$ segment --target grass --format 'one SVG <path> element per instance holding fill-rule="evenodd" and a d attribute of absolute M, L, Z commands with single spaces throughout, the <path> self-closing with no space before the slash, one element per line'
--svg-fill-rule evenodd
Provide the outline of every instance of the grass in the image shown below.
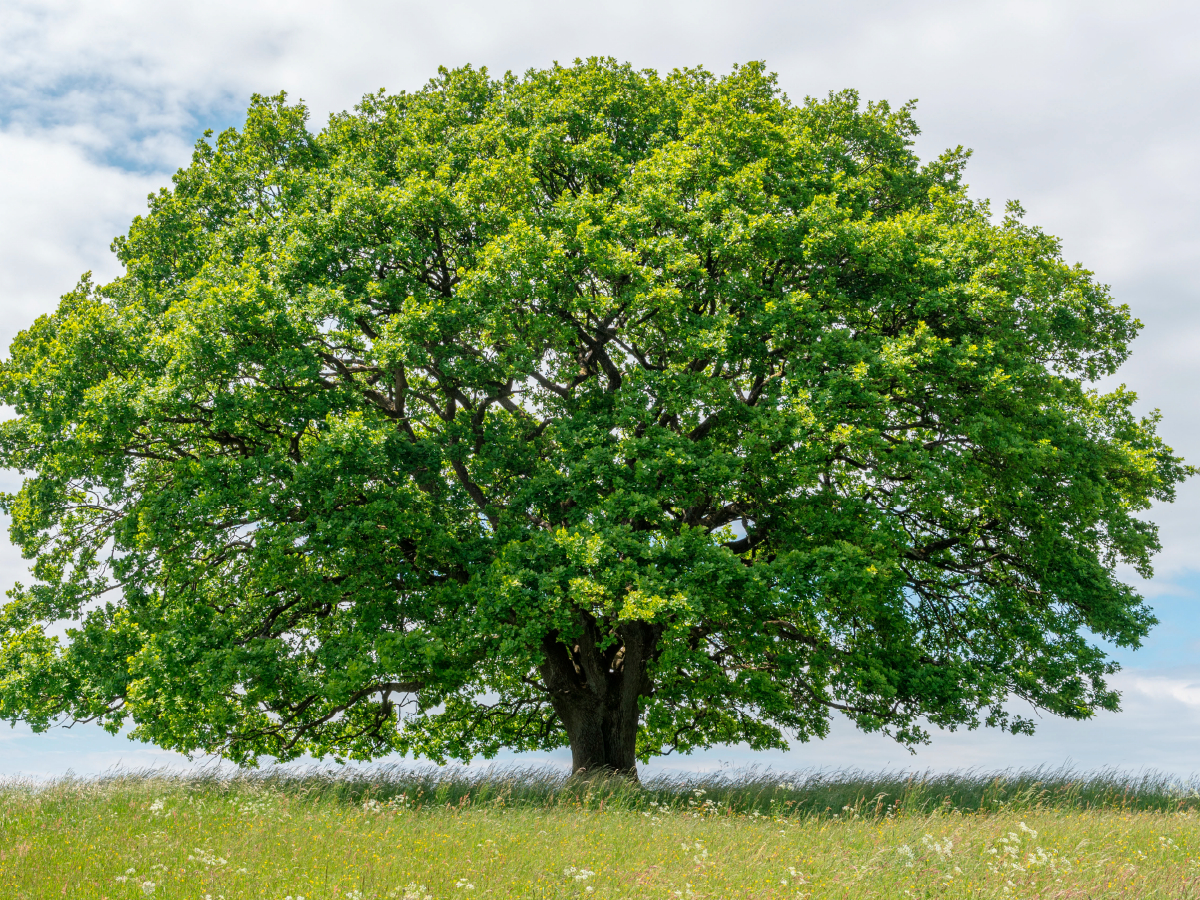
<path fill-rule="evenodd" d="M 1200 797 L 1195 784 L 1159 776 L 1038 771 L 1014 774 L 874 775 L 852 772 L 784 776 L 768 773 L 660 779 L 636 786 L 619 780 L 575 780 L 547 770 L 492 771 L 375 769 L 334 775 L 314 772 L 200 778 L 147 773 L 0 785 L 0 897 L 189 900 L 249 898 L 324 900 L 481 900 L 485 898 L 674 898 L 1133 897 L 1200 898 Z"/>

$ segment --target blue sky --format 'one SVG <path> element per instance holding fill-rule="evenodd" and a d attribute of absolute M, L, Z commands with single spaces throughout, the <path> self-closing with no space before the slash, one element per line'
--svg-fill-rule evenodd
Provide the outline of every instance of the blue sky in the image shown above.
<path fill-rule="evenodd" d="M 847 87 L 896 103 L 919 97 L 920 151 L 926 156 L 960 143 L 975 150 L 967 179 L 978 197 L 1021 200 L 1031 221 L 1062 238 L 1065 255 L 1091 268 L 1146 325 L 1118 379 L 1139 392 L 1144 410 L 1163 410 L 1162 434 L 1185 457 L 1200 462 L 1200 282 L 1200 53 L 1200 10 L 1186 2 L 889 2 L 586 0 L 565 5 L 547 0 L 328 3 L 213 0 L 204 4 L 166 4 L 140 0 L 0 0 L 0 345 L 4 345 L 90 269 L 102 280 L 117 273 L 107 245 L 186 158 L 202 130 L 237 125 L 251 93 L 286 91 L 309 102 L 315 124 L 374 89 L 415 89 L 442 65 L 473 63 L 501 73 L 597 53 L 660 69 L 699 64 L 721 73 L 735 62 L 764 58 L 792 99 Z M 996 768 L 1073 763 L 1080 767 L 1157 768 L 1187 776 L 1193 771 L 1200 738 L 1200 481 L 1183 486 L 1177 504 L 1152 511 L 1164 544 L 1154 581 L 1141 585 L 1162 621 L 1143 650 L 1118 653 L 1125 711 L 1081 724 L 1046 720 L 1032 739 L 983 731 L 941 735 L 914 757 L 884 739 L 838 724 L 828 740 L 762 756 L 727 747 L 658 764 L 673 769 L 758 764 L 784 769 L 827 767 Z M 187 760 L 83 726 L 40 735 L 0 727 L 0 774 L 94 773 L 112 766 L 185 765 Z M 0 538 L 0 584 L 21 579 L 24 561 Z"/>

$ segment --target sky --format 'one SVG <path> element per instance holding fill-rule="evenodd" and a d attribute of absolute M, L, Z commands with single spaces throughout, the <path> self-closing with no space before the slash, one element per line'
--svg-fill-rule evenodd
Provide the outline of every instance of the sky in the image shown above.
<path fill-rule="evenodd" d="M 372 90 L 416 90 L 442 66 L 483 65 L 496 75 L 600 54 L 659 71 L 699 64 L 720 75 L 737 63 L 763 59 L 793 101 L 845 88 L 897 104 L 917 98 L 918 150 L 925 158 L 960 144 L 975 151 L 966 176 L 975 197 L 1021 201 L 1030 222 L 1061 238 L 1065 257 L 1089 267 L 1144 324 L 1130 360 L 1113 380 L 1139 392 L 1141 411 L 1162 410 L 1161 434 L 1184 458 L 1200 463 L 1200 281 L 1200 9 L 1194 2 L 1037 0 L 1033 2 L 813 2 L 809 0 L 604 0 L 444 0 L 437 2 L 207 0 L 203 5 L 144 1 L 0 0 L 0 348 L 58 301 L 85 270 L 106 281 L 120 271 L 108 245 L 145 206 L 146 194 L 166 184 L 204 130 L 240 125 L 251 94 L 283 91 L 309 104 L 314 127 Z M 736 746 L 658 761 L 652 770 L 765 766 L 781 770 L 844 768 L 997 769 L 1024 767 L 1154 769 L 1186 777 L 1200 764 L 1200 478 L 1182 486 L 1175 504 L 1151 510 L 1164 546 L 1151 582 L 1136 581 L 1162 621 L 1142 650 L 1117 652 L 1124 711 L 1080 723 L 1042 718 L 1037 735 L 1015 737 L 988 730 L 940 734 L 915 754 L 837 721 L 828 739 L 760 755 Z M 202 764 L 83 725 L 36 736 L 19 725 L 0 728 L 0 775 L 94 774 L 111 769 Z M 0 534 L 0 587 L 23 578 L 27 564 Z M 20 478 L 7 472 L 0 486 L 15 490 Z M 532 758 L 566 764 L 562 754 Z"/>

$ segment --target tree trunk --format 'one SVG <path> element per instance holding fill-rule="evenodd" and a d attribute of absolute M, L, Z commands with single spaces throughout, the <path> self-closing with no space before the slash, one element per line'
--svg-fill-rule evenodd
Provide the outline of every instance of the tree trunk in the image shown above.
<path fill-rule="evenodd" d="M 583 636 L 569 649 L 555 632 L 548 633 L 543 641 L 545 660 L 541 668 L 544 682 L 549 690 L 551 703 L 567 731 L 572 753 L 572 768 L 575 773 L 606 773 L 637 777 L 635 750 L 640 713 L 639 700 L 651 690 L 648 667 L 656 650 L 660 629 L 646 622 L 623 622 L 616 628 L 617 642 L 600 650 L 603 637 L 592 617 L 583 614 Z"/>

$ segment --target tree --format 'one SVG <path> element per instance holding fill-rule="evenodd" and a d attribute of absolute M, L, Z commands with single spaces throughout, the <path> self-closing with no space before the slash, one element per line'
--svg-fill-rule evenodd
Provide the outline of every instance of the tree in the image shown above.
<path fill-rule="evenodd" d="M 924 724 L 1032 730 L 1010 699 L 1076 720 L 1119 705 L 1105 678 L 1116 669 L 1092 636 L 1135 647 L 1156 620 L 1135 591 L 1116 577 L 1121 562 L 1148 576 L 1157 531 L 1136 515 L 1191 472 L 1132 410 L 1133 393 L 1090 386 L 1119 367 L 1139 324 L 1012 204 L 1000 223 L 965 191 L 961 147 L 922 167 L 912 149 L 912 106 L 862 105 L 852 91 L 793 105 L 759 64 L 718 79 L 698 68 L 660 76 L 602 59 L 497 79 L 470 68 L 445 71 L 416 94 L 374 94 L 314 135 L 302 106 L 255 96 L 244 127 L 198 142 L 191 162 L 113 245 L 125 274 L 103 287 L 88 278 L 14 341 L 0 387 L 17 416 L 3 424 L 0 461 L 28 476 L 4 504 L 35 579 L 3 609 L 0 715 L 42 729 L 62 720 L 93 720 L 171 749 L 216 752 L 242 763 L 308 754 L 364 759 L 401 749 L 439 760 L 570 744 L 575 768 L 636 773 L 636 759 L 729 741 L 764 749 L 824 735 L 833 710 L 909 744 L 929 739 Z"/>

